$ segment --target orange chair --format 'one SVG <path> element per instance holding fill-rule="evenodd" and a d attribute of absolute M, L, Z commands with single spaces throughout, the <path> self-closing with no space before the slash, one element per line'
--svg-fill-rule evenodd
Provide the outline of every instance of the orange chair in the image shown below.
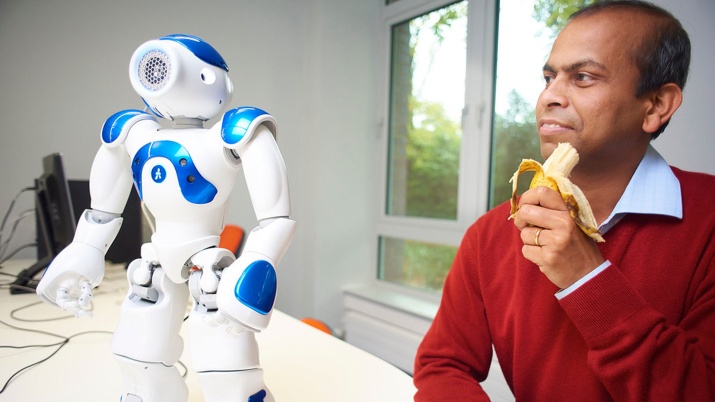
<path fill-rule="evenodd" d="M 220 236 L 219 248 L 224 248 L 234 253 L 237 258 L 240 254 L 245 241 L 245 232 L 241 226 L 230 224 L 226 224 Z"/>
<path fill-rule="evenodd" d="M 317 319 L 309 317 L 305 317 L 300 320 L 300 321 L 317 329 L 330 335 L 334 335 L 332 330 L 328 325 L 321 321 Z"/>

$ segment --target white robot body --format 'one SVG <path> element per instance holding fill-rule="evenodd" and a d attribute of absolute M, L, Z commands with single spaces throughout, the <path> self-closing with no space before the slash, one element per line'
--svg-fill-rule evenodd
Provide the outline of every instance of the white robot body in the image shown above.
<path fill-rule="evenodd" d="M 152 240 L 161 265 L 169 278 L 178 283 L 188 280 L 189 267 L 184 263 L 198 251 L 218 245 L 220 232 L 223 226 L 229 197 L 240 172 L 240 166 L 226 157 L 221 138 L 216 126 L 210 130 L 194 128 L 184 129 L 166 129 L 158 131 L 154 127 L 148 126 L 128 136 L 125 146 L 128 154 L 132 156 L 132 166 L 136 176 L 135 186 L 147 208 L 154 216 L 156 225 Z"/>
<path fill-rule="evenodd" d="M 151 242 L 142 246 L 141 258 L 131 263 L 128 270 L 129 289 L 112 343 L 125 379 L 123 400 L 153 402 L 186 400 L 186 389 L 174 365 L 183 351 L 183 342 L 179 334 L 185 316 L 189 294 L 194 300 L 189 319 L 193 359 L 207 401 L 273 401 L 273 397 L 263 382 L 254 334 L 268 326 L 276 295 L 276 268 L 291 242 L 296 223 L 289 219 L 290 205 L 286 168 L 275 141 L 276 123 L 272 115 L 251 106 L 228 110 L 211 129 L 202 128 L 205 121 L 219 115 L 231 100 L 233 89 L 224 60 L 210 45 L 191 35 L 171 35 L 141 44 L 132 57 L 129 69 L 131 84 L 154 115 L 173 121 L 172 127 L 164 128 L 153 115 L 139 110 L 124 110 L 111 115 L 102 129 L 102 144 L 95 158 L 90 176 L 91 209 L 82 214 L 74 242 L 58 255 L 37 287 L 40 298 L 80 315 L 91 315 L 91 289 L 99 284 L 104 272 L 104 255 L 121 225 L 120 216 L 133 185 L 156 222 Z M 229 198 L 240 173 L 244 175 L 259 226 L 250 232 L 242 253 L 238 259 L 229 251 L 217 248 L 225 219 Z"/>

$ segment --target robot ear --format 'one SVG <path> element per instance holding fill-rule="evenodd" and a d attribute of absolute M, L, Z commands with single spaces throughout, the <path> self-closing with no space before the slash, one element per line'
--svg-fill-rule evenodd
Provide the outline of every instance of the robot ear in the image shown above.
<path fill-rule="evenodd" d="M 129 65 L 129 75 L 132 85 L 137 93 L 143 98 L 153 98 L 164 93 L 174 86 L 178 78 L 182 73 L 181 59 L 180 55 L 172 45 L 172 42 L 155 40 L 146 42 L 136 49 L 131 58 Z"/>
<path fill-rule="evenodd" d="M 170 81 L 173 71 L 173 64 L 169 55 L 161 49 L 155 49 L 148 52 L 138 60 L 138 79 L 144 88 L 151 91 L 157 91 L 163 88 Z"/>

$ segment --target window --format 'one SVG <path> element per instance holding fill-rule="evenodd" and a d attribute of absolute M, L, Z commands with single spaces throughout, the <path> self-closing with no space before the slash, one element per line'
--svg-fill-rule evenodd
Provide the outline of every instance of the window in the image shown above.
<path fill-rule="evenodd" d="M 381 210 L 376 226 L 378 277 L 381 281 L 434 292 L 440 292 L 464 231 L 487 209 L 506 201 L 511 193 L 510 178 L 522 158 L 540 159 L 534 116 L 534 105 L 543 86 L 542 67 L 553 39 L 552 27 L 558 27 L 567 15 L 587 0 L 386 0 L 385 11 L 386 41 L 384 110 L 386 123 L 384 129 Z"/>

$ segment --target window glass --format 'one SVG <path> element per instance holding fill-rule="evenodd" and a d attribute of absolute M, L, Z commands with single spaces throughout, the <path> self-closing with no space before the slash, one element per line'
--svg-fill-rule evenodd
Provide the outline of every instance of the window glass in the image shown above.
<path fill-rule="evenodd" d="M 379 275 L 383 280 L 426 290 L 438 292 L 442 290 L 445 278 L 450 268 L 456 252 L 456 247 L 424 242 L 388 237 L 380 237 L 380 257 L 382 270 Z"/>
<path fill-rule="evenodd" d="M 419 16 L 393 26 L 391 37 L 391 83 L 390 87 L 389 152 L 386 211 L 386 215 L 456 220 L 461 136 L 461 113 L 464 106 L 464 93 L 466 57 L 466 0 Z"/>

